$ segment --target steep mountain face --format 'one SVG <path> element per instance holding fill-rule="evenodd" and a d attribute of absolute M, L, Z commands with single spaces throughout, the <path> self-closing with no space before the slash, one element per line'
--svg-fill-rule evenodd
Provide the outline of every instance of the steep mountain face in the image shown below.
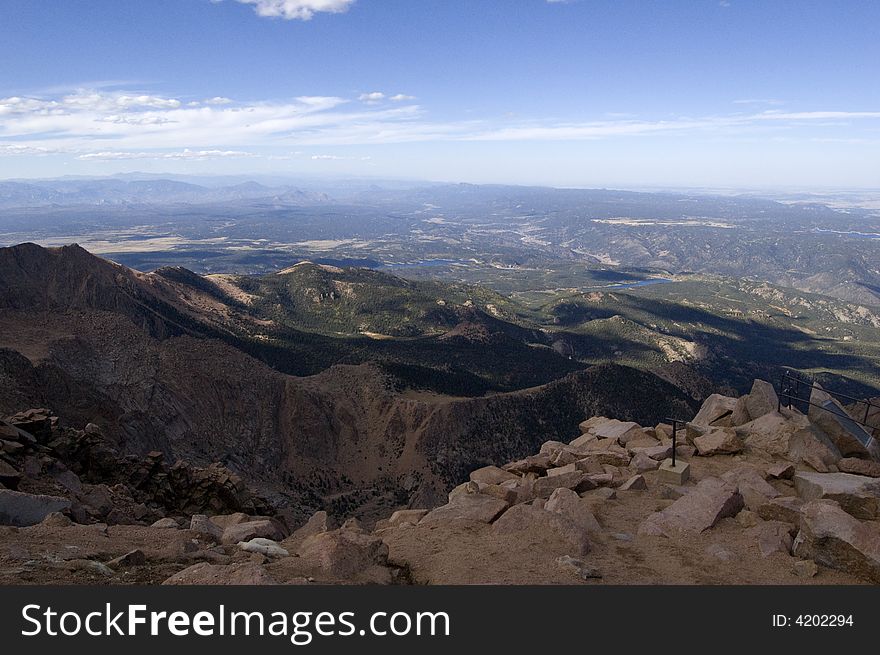
<path fill-rule="evenodd" d="M 408 389 L 383 362 L 333 366 L 316 375 L 298 378 L 279 371 L 243 351 L 224 326 L 240 324 L 228 316 L 244 314 L 221 294 L 194 293 L 199 281 L 141 274 L 96 258 L 76 246 L 52 250 L 27 245 L 0 251 L 0 413 L 10 414 L 31 407 L 48 407 L 75 427 L 94 422 L 124 452 L 142 454 L 154 450 L 203 466 L 219 460 L 280 506 L 289 505 L 302 515 L 324 506 L 339 514 L 373 517 L 404 504 L 431 505 L 441 502 L 447 490 L 478 465 L 515 458 L 535 450 L 544 440 L 575 436 L 578 422 L 595 413 L 653 423 L 667 416 L 688 416 L 694 407 L 680 390 L 650 374 L 623 367 L 604 366 L 568 373 L 549 383 L 508 393 L 473 397 L 456 397 Z"/>

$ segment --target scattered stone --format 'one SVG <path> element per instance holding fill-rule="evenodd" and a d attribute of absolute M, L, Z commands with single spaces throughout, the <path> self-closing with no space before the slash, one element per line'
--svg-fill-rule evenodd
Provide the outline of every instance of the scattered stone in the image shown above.
<path fill-rule="evenodd" d="M 795 573 L 798 577 L 807 578 L 815 577 L 818 573 L 818 566 L 814 561 L 807 559 L 803 560 L 797 560 L 794 564 L 793 568 Z"/>
<path fill-rule="evenodd" d="M 588 565 L 581 559 L 566 555 L 557 558 L 556 562 L 559 567 L 565 570 L 570 570 L 578 577 L 583 580 L 596 579 L 602 578 L 601 572 L 596 568 Z"/>
<path fill-rule="evenodd" d="M 248 541 L 254 538 L 259 537 L 280 541 L 285 538 L 285 532 L 279 522 L 271 519 L 262 519 L 244 522 L 240 524 L 232 525 L 223 530 L 220 541 L 224 544 L 236 544 L 241 541 Z"/>
<path fill-rule="evenodd" d="M 255 538 L 245 542 L 243 541 L 238 543 L 238 547 L 243 551 L 265 555 L 269 557 L 287 557 L 290 553 L 273 540 L 264 538 Z"/>
<path fill-rule="evenodd" d="M 770 499 L 778 497 L 780 493 L 764 479 L 763 475 L 754 467 L 747 465 L 741 465 L 723 474 L 721 478 L 726 481 L 737 486 L 747 508 L 751 510 L 756 510 L 763 505 Z"/>
<path fill-rule="evenodd" d="M 740 426 L 753 420 L 748 411 L 747 404 L 747 396 L 743 396 L 738 398 L 734 406 L 734 408 L 730 418 L 730 424 L 733 426 Z"/>
<path fill-rule="evenodd" d="M 818 499 L 829 499 L 838 502 L 842 509 L 857 518 L 865 520 L 873 520 L 880 517 L 880 479 L 846 473 L 826 473 L 798 472 L 793 478 L 796 491 L 799 497 L 806 501 Z"/>
<path fill-rule="evenodd" d="M 480 493 L 494 497 L 508 503 L 508 505 L 515 505 L 519 500 L 519 495 L 515 489 L 498 485 L 487 485 L 480 488 Z"/>
<path fill-rule="evenodd" d="M 705 550 L 706 554 L 719 560 L 725 562 L 730 561 L 733 557 L 733 553 L 726 549 L 720 544 L 710 544 Z"/>
<path fill-rule="evenodd" d="M 768 521 L 779 521 L 790 524 L 797 525 L 800 521 L 800 514 L 805 502 L 799 498 L 791 496 L 773 498 L 757 508 L 756 512 L 761 519 Z"/>
<path fill-rule="evenodd" d="M 565 449 L 567 446 L 567 444 L 553 440 L 551 440 L 543 443 L 540 449 L 540 454 L 545 454 L 551 457 L 561 450 Z"/>
<path fill-rule="evenodd" d="M 0 459 L 0 485 L 2 485 L 9 489 L 15 490 L 17 488 L 22 476 L 19 472 L 4 460 Z"/>
<path fill-rule="evenodd" d="M 715 428 L 703 435 L 697 437 L 693 440 L 693 444 L 701 456 L 709 456 L 727 454 L 735 454 L 741 452 L 744 448 L 744 444 L 742 440 L 732 428 Z"/>
<path fill-rule="evenodd" d="M 598 437 L 592 434 L 586 433 L 575 439 L 570 442 L 569 446 L 578 450 L 582 449 L 588 446 L 589 444 L 598 440 Z"/>
<path fill-rule="evenodd" d="M 437 508 L 431 511 L 422 518 L 420 524 L 427 524 L 435 522 L 459 520 L 468 520 L 486 523 L 490 523 L 508 508 L 509 504 L 502 500 L 487 495 L 479 494 L 465 494 L 457 496 L 448 504 Z"/>
<path fill-rule="evenodd" d="M 543 475 L 546 470 L 551 467 L 551 456 L 547 454 L 536 454 L 508 464 L 501 468 L 505 470 L 516 474 L 523 475 L 530 473 L 534 473 Z"/>
<path fill-rule="evenodd" d="M 215 515 L 210 517 L 211 522 L 225 530 L 228 527 L 232 525 L 237 525 L 252 520 L 250 516 L 242 512 L 236 512 L 236 513 L 224 515 Z"/>
<path fill-rule="evenodd" d="M 487 466 L 470 472 L 470 480 L 475 482 L 490 485 L 496 485 L 507 480 L 516 479 L 516 475 L 508 471 L 506 471 L 496 466 Z"/>
<path fill-rule="evenodd" d="M 713 426 L 729 427 L 730 423 L 730 417 L 736 403 L 736 399 L 718 394 L 711 394 L 704 402 L 700 410 L 693 420 L 693 424 L 706 427 Z"/>
<path fill-rule="evenodd" d="M 628 444 L 628 449 L 634 457 L 640 454 L 646 455 L 652 459 L 660 461 L 672 456 L 672 447 L 671 443 L 648 447 L 630 448 Z"/>
<path fill-rule="evenodd" d="M 389 519 L 389 525 L 394 526 L 398 526 L 406 523 L 411 524 L 418 524 L 420 520 L 426 516 L 429 510 L 417 509 L 407 509 L 405 510 L 399 510 L 394 512 Z"/>
<path fill-rule="evenodd" d="M 794 545 L 794 553 L 799 557 L 807 557 L 824 566 L 845 571 L 857 577 L 876 583 L 880 583 L 880 530 L 876 523 L 862 523 L 846 512 L 834 501 L 822 500 L 814 500 L 805 504 L 802 513 L 799 532 Z"/>
<path fill-rule="evenodd" d="M 71 508 L 71 502 L 64 498 L 54 496 L 30 494 L 6 489 L 0 489 L 0 525 L 9 525 L 21 527 L 36 525 L 46 518 L 51 513 L 65 510 Z"/>
<path fill-rule="evenodd" d="M 767 469 L 767 475 L 772 478 L 779 479 L 791 479 L 796 471 L 794 464 L 787 462 L 783 462 L 774 465 Z"/>
<path fill-rule="evenodd" d="M 665 509 L 652 515 L 642 523 L 639 529 L 640 534 L 664 535 L 669 536 L 680 533 L 696 534 L 711 528 L 722 518 L 735 516 L 743 507 L 743 499 L 736 486 L 718 478 L 706 478 L 697 484 L 694 489 Z"/>
<path fill-rule="evenodd" d="M 629 466 L 639 472 L 641 472 L 656 470 L 660 465 L 661 463 L 651 458 L 643 452 L 639 452 L 631 459 Z"/>
<path fill-rule="evenodd" d="M 741 510 L 735 518 L 738 524 L 744 528 L 751 528 L 755 526 L 759 523 L 759 517 L 753 511 L 747 510 Z"/>
<path fill-rule="evenodd" d="M 387 568 L 388 554 L 388 546 L 377 536 L 348 530 L 338 529 L 309 537 L 302 545 L 298 553 L 305 564 L 320 569 L 332 579 L 345 580 L 360 574 L 368 575 L 377 581 L 386 582 L 390 581 L 390 573 Z"/>
<path fill-rule="evenodd" d="M 779 407 L 779 399 L 772 384 L 763 380 L 756 379 L 753 384 L 751 391 L 746 397 L 745 405 L 751 419 L 754 420 L 772 412 L 776 412 Z"/>
<path fill-rule="evenodd" d="M 583 499 L 576 493 L 568 489 L 561 488 L 554 491 L 545 504 L 543 509 L 563 516 L 579 526 L 590 536 L 598 535 L 601 531 L 601 527 L 590 508 L 589 502 Z"/>
<path fill-rule="evenodd" d="M 581 472 L 576 470 L 575 471 L 549 477 L 538 478 L 535 482 L 534 487 L 534 493 L 536 497 L 547 499 L 558 488 L 576 489 L 582 491 L 587 489 L 579 489 L 587 476 Z"/>
<path fill-rule="evenodd" d="M 603 487 L 583 493 L 581 498 L 590 499 L 597 499 L 605 501 L 609 500 L 613 500 L 617 498 L 616 492 L 613 488 L 607 487 Z"/>
<path fill-rule="evenodd" d="M 476 482 L 468 481 L 457 486 L 450 491 L 448 495 L 448 500 L 450 503 L 460 496 L 478 494 L 480 491 L 480 487 Z"/>
<path fill-rule="evenodd" d="M 605 417 L 592 417 L 584 421 L 579 424 L 579 428 L 582 434 L 585 434 L 589 432 L 594 428 L 606 423 L 610 423 L 613 419 L 610 419 Z"/>
<path fill-rule="evenodd" d="M 179 527 L 178 523 L 174 519 L 170 518 L 162 518 L 153 523 L 150 527 L 160 529 L 178 529 Z"/>
<path fill-rule="evenodd" d="M 332 528 L 327 511 L 316 511 L 305 524 L 292 533 L 291 539 L 301 541 L 308 537 L 328 531 Z"/>
<path fill-rule="evenodd" d="M 876 478 L 880 478 L 880 462 L 854 458 L 842 458 L 836 463 L 839 471 L 852 474 Z"/>
<path fill-rule="evenodd" d="M 146 557 L 142 550 L 136 549 L 111 560 L 105 564 L 112 569 L 139 566 L 146 564 Z"/>
<path fill-rule="evenodd" d="M 547 476 L 551 477 L 568 474 L 569 473 L 574 473 L 578 471 L 578 469 L 574 462 L 566 465 L 555 468 L 547 469 Z"/>
<path fill-rule="evenodd" d="M 250 562 L 222 565 L 201 562 L 191 566 L 168 578 L 161 584 L 168 585 L 271 585 L 277 584 L 263 566 Z"/>
<path fill-rule="evenodd" d="M 618 488 L 623 491 L 634 490 L 647 490 L 647 484 L 643 475 L 636 475 L 632 477 Z"/>
<path fill-rule="evenodd" d="M 668 484 L 661 484 L 658 494 L 661 499 L 672 500 L 676 500 L 687 494 L 689 490 L 687 487 L 681 485 L 675 486 Z"/>
<path fill-rule="evenodd" d="M 209 519 L 206 515 L 200 514 L 196 514 L 191 517 L 190 530 L 202 537 L 215 541 L 221 541 L 225 530 Z"/>
<path fill-rule="evenodd" d="M 579 555 L 585 554 L 590 551 L 591 546 L 587 533 L 580 525 L 564 515 L 527 504 L 514 506 L 504 513 L 492 526 L 495 533 L 501 535 L 513 535 L 517 538 L 528 542 L 531 534 L 541 539 L 551 534 L 564 542 L 571 551 Z"/>
<path fill-rule="evenodd" d="M 616 440 L 618 444 L 625 445 L 630 440 L 644 436 L 641 426 L 634 422 L 622 422 L 613 419 L 590 430 L 598 439 L 609 439 Z"/>
<path fill-rule="evenodd" d="M 758 548 L 762 556 L 766 558 L 773 554 L 779 552 L 790 556 L 793 543 L 792 534 L 794 530 L 794 526 L 788 523 L 777 521 L 764 521 L 749 530 L 749 534 L 757 540 Z"/>

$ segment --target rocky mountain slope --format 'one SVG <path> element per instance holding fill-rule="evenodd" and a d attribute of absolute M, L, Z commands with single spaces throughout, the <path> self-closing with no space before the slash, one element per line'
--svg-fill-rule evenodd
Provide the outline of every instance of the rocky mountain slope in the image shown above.
<path fill-rule="evenodd" d="M 406 503 L 434 504 L 473 467 L 522 455 L 559 434 L 575 436 L 577 422 L 594 412 L 615 413 L 624 418 L 652 421 L 690 409 L 692 401 L 681 391 L 651 374 L 615 366 L 561 368 L 545 383 L 511 392 L 465 397 L 418 391 L 401 381 L 400 375 L 425 377 L 440 369 L 385 360 L 373 350 L 368 363 L 335 365 L 307 378 L 289 375 L 263 350 L 263 360 L 253 356 L 253 341 L 242 336 L 244 325 L 257 325 L 254 315 L 240 310 L 241 303 L 208 301 L 222 291 L 202 292 L 197 281 L 161 274 L 143 274 L 93 257 L 76 246 L 48 250 L 28 245 L 0 251 L 0 411 L 10 414 L 32 407 L 48 407 L 69 427 L 95 423 L 121 453 L 141 455 L 156 449 L 172 461 L 180 456 L 200 467 L 220 460 L 279 506 L 289 506 L 302 518 L 323 507 L 338 515 L 357 514 L 370 520 Z M 413 352 L 427 353 L 439 343 L 446 353 L 474 352 L 488 367 L 539 370 L 551 349 L 536 349 L 484 321 L 474 338 L 466 320 Z M 287 357 L 310 350 L 310 335 L 288 331 L 288 341 L 298 349 L 284 351 Z M 553 362 L 569 361 L 553 353 Z"/>
<path fill-rule="evenodd" d="M 445 505 L 398 510 L 368 530 L 353 517 L 338 526 L 322 511 L 298 526 L 289 512 L 275 512 L 220 465 L 201 470 L 180 462 L 169 468 L 158 453 L 121 459 L 95 424 L 81 431 L 65 428 L 45 409 L 22 413 L 1 422 L 0 485 L 0 536 L 0 583 L 69 582 L 73 583 L 256 584 L 364 583 L 395 584 L 483 583 L 594 584 L 835 584 L 880 583 L 880 453 L 875 442 L 860 443 L 832 414 L 781 408 L 771 384 L 758 380 L 746 397 L 711 396 L 672 441 L 673 426 L 661 423 L 652 427 L 596 416 L 580 423 L 581 436 L 567 442 L 549 439 L 533 454 L 501 466 L 487 465 L 470 472 L 469 480 L 451 490 Z M 670 466 L 674 449 L 679 466 Z M 827 401 L 818 389 L 813 399 Z"/>

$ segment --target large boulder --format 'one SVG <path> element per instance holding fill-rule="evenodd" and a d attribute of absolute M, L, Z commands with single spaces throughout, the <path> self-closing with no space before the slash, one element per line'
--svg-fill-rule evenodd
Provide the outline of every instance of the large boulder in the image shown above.
<path fill-rule="evenodd" d="M 811 424 L 808 418 L 802 414 L 783 408 L 781 412 L 773 411 L 736 428 L 737 434 L 743 438 L 747 450 L 758 450 L 773 456 L 782 457 L 797 463 L 803 462 L 818 470 L 826 471 L 840 459 L 841 455 L 834 443 L 820 430 Z"/>
<path fill-rule="evenodd" d="M 873 456 L 868 447 L 871 437 L 860 425 L 856 423 L 840 403 L 816 384 L 811 393 L 808 416 L 810 421 L 830 437 L 843 456 L 857 456 L 867 458 Z"/>
<path fill-rule="evenodd" d="M 447 504 L 433 510 L 423 517 L 420 524 L 427 524 L 435 522 L 446 522 L 456 520 L 467 520 L 485 523 L 490 523 L 508 508 L 509 504 L 505 501 L 492 496 L 480 493 L 464 493 L 458 495 Z"/>
<path fill-rule="evenodd" d="M 587 478 L 586 474 L 578 470 L 563 473 L 563 474 L 539 478 L 535 481 L 533 489 L 535 497 L 545 499 L 549 498 L 556 489 L 561 488 L 582 491 L 588 490 L 584 485 Z M 589 483 L 589 488 L 594 488 L 595 485 Z"/>
<path fill-rule="evenodd" d="M 763 474 L 754 467 L 747 465 L 743 465 L 727 471 L 720 477 L 727 482 L 736 485 L 743 498 L 745 506 L 750 510 L 755 511 L 771 499 L 778 497 L 780 493 L 764 479 Z"/>
<path fill-rule="evenodd" d="M 792 496 L 784 496 L 770 499 L 765 503 L 757 508 L 756 512 L 758 516 L 766 521 L 779 521 L 796 525 L 800 522 L 800 514 L 804 504 L 802 499 Z"/>
<path fill-rule="evenodd" d="M 744 506 L 743 498 L 736 486 L 718 478 L 706 478 L 700 482 L 690 491 L 665 509 L 652 515 L 641 524 L 639 534 L 673 536 L 679 534 L 698 534 L 712 527 L 723 518 L 735 516 Z"/>
<path fill-rule="evenodd" d="M 624 445 L 631 439 L 641 437 L 645 434 L 641 426 L 634 422 L 623 422 L 612 419 L 591 429 L 590 433 L 600 439 L 609 439 L 616 440 L 620 445 Z"/>
<path fill-rule="evenodd" d="M 880 527 L 875 523 L 864 523 L 854 518 L 833 501 L 815 500 L 807 503 L 803 506 L 799 532 L 794 543 L 794 554 L 800 557 L 807 557 L 825 566 L 845 571 L 857 577 L 880 584 Z"/>
<path fill-rule="evenodd" d="M 9 525 L 21 527 L 35 525 L 41 522 L 51 513 L 66 510 L 71 507 L 71 503 L 68 499 L 54 496 L 30 494 L 6 489 L 0 489 L 0 525 Z"/>
<path fill-rule="evenodd" d="M 529 504 L 521 504 L 513 507 L 503 514 L 493 525 L 493 531 L 500 535 L 514 535 L 518 541 L 526 544 L 532 541 L 539 543 L 549 535 L 557 537 L 567 546 L 568 554 L 581 555 L 586 554 L 591 547 L 587 531 L 582 524 L 576 522 L 562 513 L 554 512 Z"/>
<path fill-rule="evenodd" d="M 471 472 L 469 477 L 471 481 L 477 482 L 479 484 L 496 485 L 508 480 L 516 479 L 519 476 L 495 466 L 487 466 Z"/>
<path fill-rule="evenodd" d="M 427 515 L 428 510 L 420 509 L 406 509 L 395 511 L 389 519 L 389 526 L 397 526 L 405 524 L 416 524 Z"/>
<path fill-rule="evenodd" d="M 776 412 L 779 408 L 779 399 L 773 385 L 763 380 L 756 379 L 753 384 L 751 391 L 746 397 L 745 404 L 749 417 L 754 420 L 772 412 Z"/>
<path fill-rule="evenodd" d="M 341 528 L 340 529 L 315 535 L 305 540 L 299 551 L 301 561 L 307 566 L 318 568 L 329 577 L 335 579 L 347 579 L 357 574 L 373 569 L 381 569 L 387 565 L 388 557 L 388 547 L 379 537 L 358 531 Z"/>
<path fill-rule="evenodd" d="M 221 538 L 222 544 L 236 544 L 242 541 L 249 541 L 254 538 L 258 537 L 271 539 L 275 541 L 281 541 L 286 535 L 283 526 L 277 521 L 270 519 L 260 519 L 228 526 L 223 531 Z"/>
<path fill-rule="evenodd" d="M 762 556 L 766 558 L 775 553 L 791 554 L 793 543 L 792 531 L 796 530 L 794 525 L 779 521 L 763 521 L 748 531 L 749 535 L 755 538 L 759 550 Z"/>
<path fill-rule="evenodd" d="M 698 413 L 692 421 L 692 424 L 707 427 L 713 426 L 722 427 L 729 427 L 731 424 L 731 415 L 738 399 L 717 394 L 712 394 L 705 400 Z"/>
<path fill-rule="evenodd" d="M 837 463 L 838 471 L 875 478 L 880 478 L 880 462 L 855 458 L 842 458 Z"/>
<path fill-rule="evenodd" d="M 598 535 L 601 531 L 601 527 L 592 511 L 593 504 L 589 500 L 581 498 L 576 492 L 568 489 L 561 488 L 554 491 L 544 506 L 545 510 L 559 514 L 573 522 L 591 536 Z"/>
<path fill-rule="evenodd" d="M 166 579 L 162 584 L 167 585 L 269 585 L 277 583 L 262 566 L 250 562 L 225 565 L 217 565 L 204 562 L 191 566 Z"/>
<path fill-rule="evenodd" d="M 843 510 L 860 519 L 869 520 L 880 518 L 880 479 L 844 473 L 797 472 L 793 479 L 797 496 L 806 501 L 821 499 L 835 500 Z"/>
<path fill-rule="evenodd" d="M 714 428 L 702 435 L 697 437 L 692 442 L 701 456 L 707 456 L 739 453 L 744 449 L 744 445 L 743 441 L 732 428 Z"/>

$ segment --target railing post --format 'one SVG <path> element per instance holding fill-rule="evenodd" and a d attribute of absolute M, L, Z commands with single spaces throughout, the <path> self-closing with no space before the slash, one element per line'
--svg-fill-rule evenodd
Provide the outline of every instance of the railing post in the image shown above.
<path fill-rule="evenodd" d="M 674 469 L 676 462 L 676 449 L 677 435 L 678 421 L 673 419 L 673 423 L 672 444 L 672 465 Z"/>

